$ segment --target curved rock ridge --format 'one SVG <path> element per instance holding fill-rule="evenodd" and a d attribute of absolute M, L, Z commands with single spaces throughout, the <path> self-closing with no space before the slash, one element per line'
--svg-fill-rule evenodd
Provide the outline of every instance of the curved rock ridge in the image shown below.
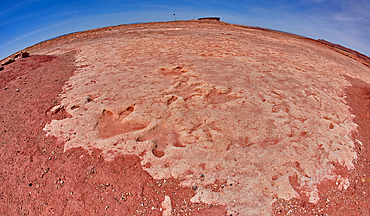
<path fill-rule="evenodd" d="M 297 177 L 300 189 L 306 193 L 310 202 L 315 203 L 319 198 L 317 187 L 323 180 L 336 180 L 339 187 L 345 189 L 349 186 L 348 180 L 334 171 L 337 164 L 351 170 L 356 155 L 351 134 L 357 130 L 343 90 L 351 84 L 343 76 L 370 81 L 368 68 L 329 49 L 324 49 L 317 44 L 282 34 L 214 23 L 204 24 L 195 22 L 192 27 L 181 24 L 163 23 L 149 26 L 143 25 L 118 28 L 95 38 L 78 41 L 77 64 L 79 68 L 64 87 L 62 103 L 53 109 L 64 108 L 72 117 L 61 120 L 54 120 L 43 128 L 47 133 L 65 142 L 65 150 L 77 147 L 103 149 L 108 160 L 118 152 L 140 155 L 143 167 L 156 179 L 176 178 L 181 180 L 184 186 L 197 186 L 197 193 L 191 201 L 228 205 L 228 214 L 271 215 L 271 203 L 279 198 L 288 199 L 300 197 L 290 183 L 289 177 Z M 39 50 L 35 54 L 59 54 L 75 48 L 77 41 L 71 41 L 60 46 Z M 216 182 L 224 185 L 216 190 L 207 186 Z"/>

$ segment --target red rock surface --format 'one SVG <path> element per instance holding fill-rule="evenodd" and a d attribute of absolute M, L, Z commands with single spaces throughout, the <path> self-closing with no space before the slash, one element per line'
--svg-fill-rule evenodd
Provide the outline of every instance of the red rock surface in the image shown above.
<path fill-rule="evenodd" d="M 36 45 L 25 50 L 30 53 L 30 57 L 18 59 L 6 65 L 0 73 L 0 130 L 0 167 L 0 212 L 5 215 L 94 215 L 222 215 L 227 214 L 252 215 L 368 215 L 370 208 L 368 204 L 369 182 L 367 161 L 370 156 L 368 130 L 370 69 L 354 58 L 348 58 L 312 40 L 286 34 L 210 21 L 191 21 L 185 22 L 157 23 L 112 27 L 69 35 Z"/>
<path fill-rule="evenodd" d="M 360 59 L 365 61 L 367 63 L 363 63 L 369 67 L 370 67 L 370 58 L 367 56 L 354 50 L 347 48 L 338 44 L 334 44 L 325 40 L 321 39 L 317 40 L 322 43 L 333 47 L 339 50 L 344 54 L 346 54 L 345 52 L 349 53 L 353 55 L 349 55 L 352 57 L 356 56 L 357 57 Z M 343 50 L 344 52 L 342 52 Z"/>

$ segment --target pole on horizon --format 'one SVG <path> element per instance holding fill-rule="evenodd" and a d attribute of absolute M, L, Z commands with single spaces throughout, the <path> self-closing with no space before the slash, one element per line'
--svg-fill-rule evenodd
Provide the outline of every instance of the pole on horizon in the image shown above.
<path fill-rule="evenodd" d="M 175 21 L 178 21 L 176 19 L 176 15 L 174 14 L 173 14 L 175 17 Z"/>

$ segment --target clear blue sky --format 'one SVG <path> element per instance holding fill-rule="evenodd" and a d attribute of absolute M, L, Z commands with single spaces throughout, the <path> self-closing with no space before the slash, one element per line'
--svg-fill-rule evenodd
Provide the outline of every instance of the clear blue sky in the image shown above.
<path fill-rule="evenodd" d="M 8 1 L 2 0 L 0 6 L 0 59 L 29 46 L 54 37 L 69 33 L 107 26 L 140 22 L 169 21 L 174 20 L 174 12 L 178 20 L 187 20 L 205 16 L 218 16 L 224 22 L 262 27 L 289 32 L 316 39 L 322 38 L 331 42 L 340 44 L 370 56 L 370 0 L 235 0 L 208 0 L 202 1 L 198 0 L 158 1 L 90 0 L 38 0 Z"/>

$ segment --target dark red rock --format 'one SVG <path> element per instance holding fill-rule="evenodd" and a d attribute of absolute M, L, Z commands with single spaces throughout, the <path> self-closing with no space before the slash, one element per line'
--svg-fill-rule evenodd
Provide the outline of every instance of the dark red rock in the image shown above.
<path fill-rule="evenodd" d="M 14 62 L 15 61 L 14 58 L 9 58 L 6 62 L 1 65 L 7 65 Z"/>
<path fill-rule="evenodd" d="M 23 58 L 29 57 L 29 53 L 27 52 L 22 52 L 21 55 L 22 59 Z"/>

